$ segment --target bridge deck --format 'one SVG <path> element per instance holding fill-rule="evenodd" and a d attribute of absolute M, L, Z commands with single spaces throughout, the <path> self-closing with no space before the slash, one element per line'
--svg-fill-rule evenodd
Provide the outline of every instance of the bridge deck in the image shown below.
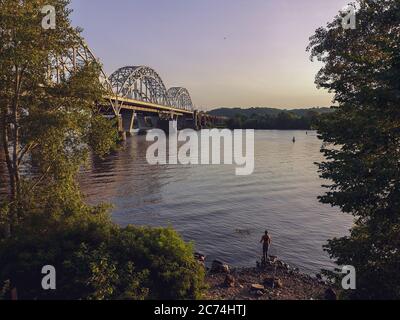
<path fill-rule="evenodd" d="M 118 108 L 145 112 L 158 113 L 168 113 L 182 116 L 183 115 L 189 115 L 193 116 L 194 112 L 189 110 L 180 109 L 173 107 L 160 105 L 148 102 L 141 101 L 133 99 L 125 98 L 117 96 L 106 96 L 105 98 L 110 100 L 115 103 Z"/>

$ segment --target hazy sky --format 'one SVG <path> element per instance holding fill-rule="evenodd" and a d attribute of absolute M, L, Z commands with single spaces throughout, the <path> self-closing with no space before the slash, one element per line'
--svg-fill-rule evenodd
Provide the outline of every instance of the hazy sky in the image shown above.
<path fill-rule="evenodd" d="M 316 89 L 313 78 L 321 65 L 310 62 L 308 53 L 305 51 L 309 38 L 317 28 L 332 20 L 339 10 L 347 4 L 348 0 L 72 0 L 73 24 L 84 28 L 84 37 L 91 48 L 104 65 L 105 71 L 109 74 L 120 67 L 128 65 L 146 65 L 154 69 L 159 73 L 167 87 L 182 86 L 188 89 L 196 106 L 202 109 L 208 109 L 221 106 L 232 107 L 250 107 L 263 106 L 283 108 L 330 106 L 332 97 L 327 92 Z"/>

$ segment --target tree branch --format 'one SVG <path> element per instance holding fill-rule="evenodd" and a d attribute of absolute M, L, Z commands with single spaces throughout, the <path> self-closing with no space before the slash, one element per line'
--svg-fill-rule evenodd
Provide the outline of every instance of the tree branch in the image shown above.
<path fill-rule="evenodd" d="M 21 149 L 19 153 L 18 162 L 17 160 L 18 165 L 20 165 L 25 155 L 31 151 L 39 145 L 39 143 L 36 143 L 32 142 L 27 145 L 22 149 Z"/>

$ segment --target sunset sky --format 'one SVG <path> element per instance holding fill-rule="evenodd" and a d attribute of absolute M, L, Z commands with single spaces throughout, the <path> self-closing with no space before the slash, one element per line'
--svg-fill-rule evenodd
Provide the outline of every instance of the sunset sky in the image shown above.
<path fill-rule="evenodd" d="M 73 24 L 84 28 L 84 36 L 91 49 L 104 65 L 105 71 L 109 74 L 120 67 L 130 65 L 146 65 L 154 69 L 159 73 L 167 87 L 182 86 L 188 89 L 196 106 L 201 109 L 211 109 L 217 107 L 255 107 L 260 106 L 282 108 L 294 108 L 324 106 L 330 106 L 332 96 L 324 91 L 316 89 L 314 78 L 320 66 L 317 62 L 312 63 L 307 52 L 308 39 L 319 26 L 325 26 L 346 4 L 348 0 L 72 0 Z"/>

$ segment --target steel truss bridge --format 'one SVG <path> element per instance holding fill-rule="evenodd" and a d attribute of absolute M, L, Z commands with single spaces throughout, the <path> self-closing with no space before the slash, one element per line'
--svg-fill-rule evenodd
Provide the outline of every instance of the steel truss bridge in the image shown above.
<path fill-rule="evenodd" d="M 167 88 L 159 74 L 151 68 L 146 66 L 126 66 L 115 71 L 109 76 L 101 69 L 100 82 L 107 93 L 104 98 L 106 102 L 98 106 L 104 115 L 118 118 L 120 132 L 132 132 L 136 130 L 145 130 L 156 127 L 167 129 L 167 123 L 172 120 L 178 121 L 178 127 L 199 129 L 224 123 L 225 118 L 212 116 L 195 109 L 189 91 L 183 87 L 175 87 Z M 99 61 L 88 47 L 83 39 L 78 38 L 75 47 L 69 49 L 65 56 L 52 56 L 49 71 L 49 78 L 54 82 L 59 82 L 69 77 L 73 72 L 91 62 L 95 62 L 101 65 Z"/>

